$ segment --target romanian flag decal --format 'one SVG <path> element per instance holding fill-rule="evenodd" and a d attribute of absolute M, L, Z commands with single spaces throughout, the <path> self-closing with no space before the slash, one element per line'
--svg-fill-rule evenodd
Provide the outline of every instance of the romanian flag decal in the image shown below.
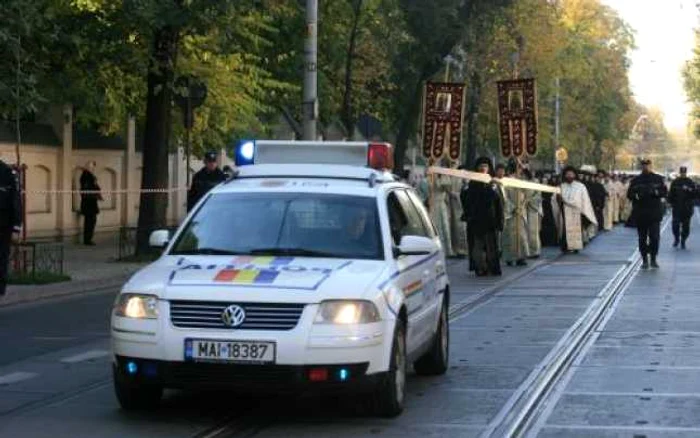
<path fill-rule="evenodd" d="M 219 271 L 214 279 L 215 282 L 220 282 L 240 284 L 272 284 L 279 274 L 279 271 L 272 270 L 240 269 L 225 269 L 220 271 Z"/>

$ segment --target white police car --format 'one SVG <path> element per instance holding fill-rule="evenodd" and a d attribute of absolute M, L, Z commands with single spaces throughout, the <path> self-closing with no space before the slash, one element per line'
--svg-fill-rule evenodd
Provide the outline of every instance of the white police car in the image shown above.
<path fill-rule="evenodd" d="M 412 188 L 399 182 L 390 174 L 392 145 L 368 143 L 296 142 L 259 141 L 242 143 L 236 150 L 237 175 L 208 193 L 197 205 L 171 240 L 166 230 L 152 233 L 151 245 L 167 247 L 160 259 L 131 277 L 114 303 L 111 327 L 114 361 L 114 381 L 117 398 L 124 409 L 150 408 L 158 404 L 164 388 L 208 388 L 260 392 L 368 391 L 377 415 L 396 416 L 403 410 L 407 367 L 411 362 L 418 374 L 443 374 L 448 364 L 448 318 L 449 288 L 443 250 L 427 212 Z"/>

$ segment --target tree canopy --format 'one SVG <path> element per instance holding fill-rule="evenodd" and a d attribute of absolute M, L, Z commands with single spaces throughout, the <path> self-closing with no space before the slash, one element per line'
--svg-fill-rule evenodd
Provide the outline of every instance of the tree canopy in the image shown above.
<path fill-rule="evenodd" d="M 540 165 L 549 166 L 554 148 L 554 101 L 558 93 L 561 106 L 561 144 L 567 148 L 574 164 L 591 163 L 610 167 L 638 117 L 639 106 L 634 102 L 628 81 L 628 52 L 634 45 L 632 29 L 611 9 L 597 0 L 324 0 L 319 2 L 319 90 L 322 133 L 341 131 L 346 138 L 357 136 L 358 120 L 372 118 L 381 126 L 380 136 L 396 144 L 396 163 L 404 164 L 409 148 L 419 142 L 421 102 L 424 81 L 444 78 L 447 55 L 453 59 L 450 80 L 467 84 L 464 145 L 466 165 L 478 154 L 499 155 L 495 81 L 512 78 L 516 66 L 521 76 L 536 77 L 539 91 Z M 172 103 L 178 77 L 192 74 L 208 86 L 208 100 L 198 109 L 193 134 L 194 152 L 223 147 L 234 138 L 270 136 L 282 119 L 299 134 L 304 30 L 304 1 L 291 0 L 5 0 L 0 6 L 0 16 L 14 18 L 0 22 L 0 47 L 9 61 L 0 66 L 0 116 L 12 120 L 42 111 L 42 105 L 73 103 L 78 122 L 111 133 L 122 131 L 128 115 L 135 116 L 145 136 L 143 188 L 158 188 L 167 183 L 167 155 L 181 140 L 183 133 L 180 110 Z M 142 228 L 163 225 L 165 197 L 153 196 L 141 203 Z M 700 63 L 697 59 L 686 68 L 686 84 L 699 103 Z"/>

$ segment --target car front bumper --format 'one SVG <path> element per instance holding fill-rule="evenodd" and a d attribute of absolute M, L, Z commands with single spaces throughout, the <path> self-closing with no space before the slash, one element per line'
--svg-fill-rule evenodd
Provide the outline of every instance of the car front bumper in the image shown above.
<path fill-rule="evenodd" d="M 295 391 L 312 383 L 314 388 L 329 387 L 346 387 L 364 380 L 374 381 L 389 369 L 392 336 L 385 333 L 393 333 L 394 321 L 386 320 L 371 324 L 353 326 L 313 325 L 313 319 L 317 311 L 317 306 L 308 304 L 295 328 L 287 331 L 187 329 L 175 327 L 170 322 L 167 306 L 162 307 L 160 320 L 138 320 L 112 316 L 112 346 L 116 370 L 131 378 L 146 379 L 173 388 L 244 388 L 250 386 L 262 389 L 270 385 L 277 390 L 291 389 Z M 276 355 L 274 364 L 255 364 L 194 362 L 187 359 L 185 353 L 185 344 L 188 339 L 200 339 L 214 341 L 266 341 L 276 343 Z M 310 382 L 309 369 L 327 369 L 328 379 L 322 382 Z M 126 367 L 128 362 L 134 362 L 139 371 L 136 376 L 128 375 Z M 341 380 L 338 376 L 342 368 L 351 377 Z"/>

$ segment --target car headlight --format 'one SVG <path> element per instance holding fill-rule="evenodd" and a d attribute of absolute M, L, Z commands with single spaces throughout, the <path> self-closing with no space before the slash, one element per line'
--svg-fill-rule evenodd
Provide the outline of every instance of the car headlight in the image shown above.
<path fill-rule="evenodd" d="M 376 307 L 372 302 L 366 301 L 326 301 L 321 303 L 314 322 L 316 324 L 336 324 L 340 325 L 359 324 L 364 324 L 376 322 L 380 320 L 379 313 Z"/>
<path fill-rule="evenodd" d="M 117 316 L 140 319 L 158 319 L 158 310 L 157 306 L 158 302 L 158 298 L 152 295 L 130 294 L 120 294 L 117 298 L 114 304 L 114 311 Z"/>

